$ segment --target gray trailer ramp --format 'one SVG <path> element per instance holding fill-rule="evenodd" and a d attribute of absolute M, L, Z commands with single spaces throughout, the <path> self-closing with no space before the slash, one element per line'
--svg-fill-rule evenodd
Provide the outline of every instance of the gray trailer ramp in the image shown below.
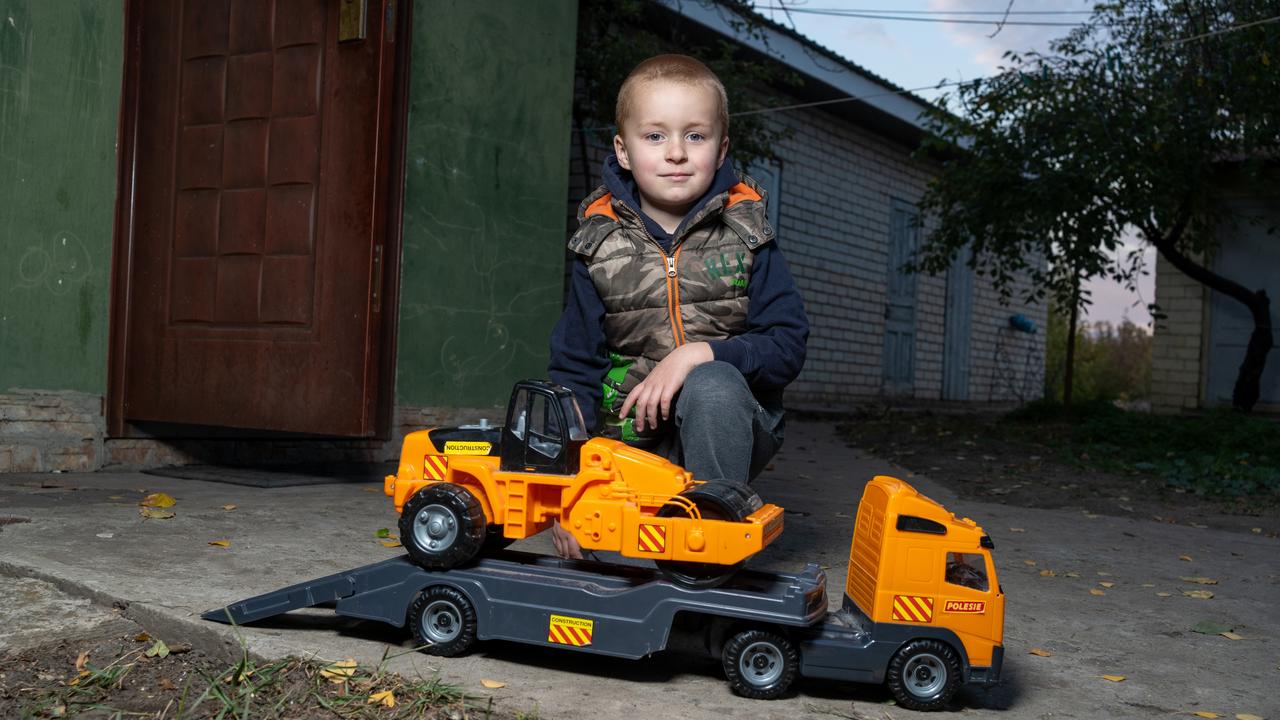
<path fill-rule="evenodd" d="M 635 659 L 664 649 L 675 618 L 680 613 L 799 628 L 811 627 L 826 617 L 825 573 L 813 562 L 795 575 L 744 571 L 720 588 L 693 590 L 670 583 L 655 570 L 595 562 L 562 560 L 539 555 L 507 551 L 459 569 L 427 571 L 412 563 L 407 555 L 301 583 L 246 599 L 203 614 L 203 619 L 244 624 L 302 608 L 333 602 L 338 615 L 381 621 L 400 627 L 405 626 L 413 603 L 424 589 L 445 585 L 463 593 L 475 607 L 477 639 L 499 639 L 560 647 Z"/>

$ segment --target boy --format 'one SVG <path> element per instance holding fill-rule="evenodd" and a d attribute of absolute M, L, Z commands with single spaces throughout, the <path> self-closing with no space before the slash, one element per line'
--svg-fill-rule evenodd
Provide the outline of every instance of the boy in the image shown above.
<path fill-rule="evenodd" d="M 782 389 L 797 376 L 804 362 L 808 326 L 802 303 L 767 222 L 764 197 L 750 179 L 739 180 L 726 159 L 729 142 L 727 97 L 719 79 L 701 62 L 683 55 L 662 55 L 641 62 L 624 81 L 617 100 L 615 154 L 605 161 L 604 185 L 585 199 L 579 209 L 580 227 L 568 244 L 576 254 L 568 303 L 552 335 L 549 378 L 573 390 L 589 427 L 648 448 L 691 471 L 695 478 L 745 484 L 757 475 L 781 445 L 783 429 Z M 581 558 L 577 541 L 556 524 L 552 539 L 560 556 Z"/>

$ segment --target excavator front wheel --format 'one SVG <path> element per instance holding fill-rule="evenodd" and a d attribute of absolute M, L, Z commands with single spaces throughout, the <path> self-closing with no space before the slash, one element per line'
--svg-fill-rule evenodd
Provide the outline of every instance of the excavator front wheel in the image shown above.
<path fill-rule="evenodd" d="M 477 498 L 463 487 L 448 483 L 434 483 L 423 488 L 405 503 L 399 522 L 400 539 L 411 559 L 417 564 L 428 569 L 448 569 L 464 564 L 473 558 L 481 548 L 486 536 L 486 518 Z"/>
<path fill-rule="evenodd" d="M 749 489 L 725 482 L 708 482 L 689 489 L 680 495 L 694 503 L 703 519 L 741 522 L 762 505 L 759 496 Z M 729 565 L 685 561 L 659 560 L 655 562 L 664 576 L 675 584 L 694 589 L 705 589 L 717 587 L 725 582 L 741 568 L 742 562 Z M 686 515 L 685 508 L 673 503 L 662 507 L 657 514 L 661 517 L 677 517 Z"/>

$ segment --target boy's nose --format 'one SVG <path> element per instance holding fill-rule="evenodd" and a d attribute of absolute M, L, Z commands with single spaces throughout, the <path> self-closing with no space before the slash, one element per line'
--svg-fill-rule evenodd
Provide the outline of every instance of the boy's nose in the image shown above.
<path fill-rule="evenodd" d="M 668 143 L 666 156 L 669 161 L 674 162 L 679 162 L 684 160 L 687 156 L 683 143 L 677 140 L 673 142 Z"/>

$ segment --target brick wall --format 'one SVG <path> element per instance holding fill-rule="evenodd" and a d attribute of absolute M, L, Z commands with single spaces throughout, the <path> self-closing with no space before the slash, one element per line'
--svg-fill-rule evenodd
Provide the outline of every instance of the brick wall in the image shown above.
<path fill-rule="evenodd" d="M 103 438 L 105 430 L 100 396 L 77 392 L 55 392 L 12 390 L 0 395 L 0 473 L 16 472 L 87 471 L 98 469 L 102 465 L 104 453 Z"/>
<path fill-rule="evenodd" d="M 795 406 L 844 407 L 882 397 L 882 361 L 891 200 L 918 203 L 933 171 L 910 157 L 909 149 L 824 111 L 811 110 L 779 113 L 774 120 L 792 133 L 774 149 L 781 158 L 781 193 L 769 201 L 781 203 L 778 236 L 805 302 L 811 328 L 806 369 L 788 391 L 788 401 Z M 1045 312 L 1044 306 L 1001 306 L 992 286 L 975 277 L 970 346 L 969 401 L 1003 403 L 1033 400 L 1042 396 Z M 946 276 L 917 277 L 914 400 L 940 400 L 942 390 Z M 579 145 L 575 136 L 571 153 L 570 214 L 590 188 L 585 185 Z M 592 183 L 598 183 L 600 162 L 613 149 L 603 143 L 587 144 Z M 1007 320 L 1014 313 L 1026 314 L 1041 330 L 1032 335 L 1011 330 Z"/>
<path fill-rule="evenodd" d="M 1202 364 L 1204 352 L 1207 303 L 1207 289 L 1176 269 L 1162 257 L 1157 257 L 1155 298 L 1165 318 L 1154 323 L 1152 354 L 1151 402 L 1153 411 L 1169 413 L 1200 408 L 1202 395 Z"/>

